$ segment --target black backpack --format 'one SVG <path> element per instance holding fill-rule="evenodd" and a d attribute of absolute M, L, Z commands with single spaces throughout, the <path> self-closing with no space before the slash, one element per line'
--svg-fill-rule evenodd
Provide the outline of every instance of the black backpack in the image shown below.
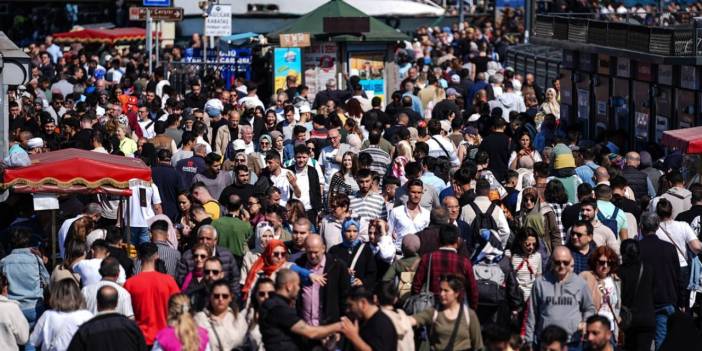
<path fill-rule="evenodd" d="M 496 207 L 494 203 L 491 204 L 484 214 L 480 209 L 473 201 L 467 204 L 471 207 L 475 214 L 475 218 L 470 225 L 469 230 L 469 234 L 471 238 L 472 248 L 471 246 L 472 257 L 475 258 L 480 254 L 482 250 L 489 242 L 493 247 L 503 249 L 500 240 L 494 234 L 498 228 L 497 224 L 492 216 L 492 214 Z M 482 236 L 481 232 L 485 229 L 490 230 L 491 234 L 487 240 Z"/>

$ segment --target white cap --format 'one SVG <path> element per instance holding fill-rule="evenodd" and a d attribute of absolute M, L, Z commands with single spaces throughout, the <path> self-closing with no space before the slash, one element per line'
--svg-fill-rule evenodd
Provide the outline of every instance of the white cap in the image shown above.
<path fill-rule="evenodd" d="M 244 141 L 240 139 L 238 139 L 233 141 L 233 148 L 235 151 L 240 150 L 244 150 L 246 149 L 246 145 Z"/>
<path fill-rule="evenodd" d="M 301 106 L 299 108 L 299 113 L 310 113 L 311 111 L 309 104 L 305 103 L 306 104 L 301 104 Z"/>
<path fill-rule="evenodd" d="M 44 142 L 42 138 L 36 137 L 28 140 L 28 145 L 29 149 L 40 148 L 44 147 Z"/>

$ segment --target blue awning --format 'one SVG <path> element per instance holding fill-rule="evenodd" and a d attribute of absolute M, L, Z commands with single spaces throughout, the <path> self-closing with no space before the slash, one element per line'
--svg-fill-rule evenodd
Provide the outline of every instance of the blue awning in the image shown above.
<path fill-rule="evenodd" d="M 246 43 L 251 38 L 259 36 L 259 34 L 257 33 L 251 32 L 247 32 L 245 33 L 241 33 L 228 36 L 220 37 L 220 41 L 225 42 L 231 45 L 240 45 Z"/>

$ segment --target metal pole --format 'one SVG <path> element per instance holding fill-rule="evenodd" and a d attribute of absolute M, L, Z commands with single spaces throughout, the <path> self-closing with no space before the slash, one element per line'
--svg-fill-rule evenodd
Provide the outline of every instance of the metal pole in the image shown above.
<path fill-rule="evenodd" d="M 527 45 L 529 42 L 530 34 L 532 29 L 533 21 L 533 0 L 526 0 L 525 3 L 525 28 L 524 41 Z"/>
<path fill-rule="evenodd" d="M 152 44 L 153 46 L 152 37 L 152 21 L 149 8 L 147 8 L 146 11 L 146 42 L 148 62 L 148 72 L 150 76 L 152 73 Z"/>
<path fill-rule="evenodd" d="M 204 9 L 203 18 L 203 35 L 201 39 L 201 40 L 203 47 L 203 75 L 206 71 L 207 63 L 207 41 L 205 37 L 206 29 L 206 20 L 208 16 L 209 5 L 208 3 L 207 8 Z"/>
<path fill-rule="evenodd" d="M 50 257 L 51 257 L 52 266 L 53 268 L 56 264 L 56 260 L 57 238 L 57 210 L 51 210 L 51 234 L 50 232 L 51 238 L 51 253 Z"/>
<path fill-rule="evenodd" d="M 459 30 L 463 30 L 464 16 L 464 1 L 466 0 L 459 0 Z"/>
<path fill-rule="evenodd" d="M 156 26 L 155 48 L 155 56 L 156 66 L 158 66 L 159 58 L 160 45 L 159 44 L 159 39 L 161 32 L 160 33 L 162 26 L 162 21 L 157 21 Z"/>

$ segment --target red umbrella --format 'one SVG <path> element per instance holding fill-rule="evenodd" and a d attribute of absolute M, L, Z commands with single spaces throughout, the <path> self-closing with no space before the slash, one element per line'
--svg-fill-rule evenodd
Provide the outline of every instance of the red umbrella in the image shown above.
<path fill-rule="evenodd" d="M 132 27 L 125 28 L 105 29 L 85 29 L 76 31 L 57 33 L 53 35 L 55 42 L 69 42 L 92 43 L 104 43 L 113 44 L 118 42 L 141 41 L 145 40 L 146 33 L 144 28 Z"/>
<path fill-rule="evenodd" d="M 696 127 L 674 130 L 664 131 L 662 138 L 661 143 L 669 147 L 674 147 L 680 150 L 684 153 L 691 154 L 698 154 L 702 153 L 702 126 L 700 127 Z"/>
<path fill-rule="evenodd" d="M 12 187 L 15 192 L 48 193 L 106 193 L 124 196 L 131 196 L 130 182 L 139 181 L 151 184 L 151 169 L 139 159 L 100 153 L 77 149 L 65 149 L 52 152 L 31 155 L 32 166 L 6 169 L 3 187 L 8 188 Z"/>

